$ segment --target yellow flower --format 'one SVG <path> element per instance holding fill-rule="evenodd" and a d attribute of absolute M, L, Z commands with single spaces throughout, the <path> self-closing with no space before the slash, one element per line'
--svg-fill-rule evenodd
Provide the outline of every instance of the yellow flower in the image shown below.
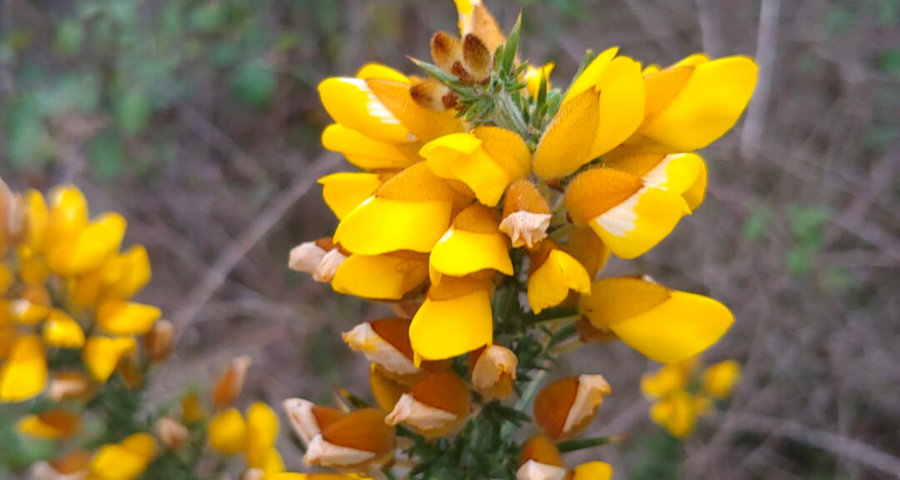
<path fill-rule="evenodd" d="M 335 292 L 375 299 L 399 300 L 406 294 L 422 284 L 428 277 L 428 254 L 403 250 L 377 255 L 352 254 L 344 259 L 335 270 L 332 279 L 332 286 Z"/>
<path fill-rule="evenodd" d="M 527 66 L 524 78 L 527 90 L 532 97 L 536 98 L 539 93 L 540 86 L 542 79 L 546 79 L 546 87 L 549 92 L 551 86 L 549 78 L 555 66 L 555 62 L 549 62 L 538 68 L 533 67 L 530 65 Z"/>
<path fill-rule="evenodd" d="M 114 299 L 103 301 L 98 310 L 96 316 L 97 325 L 108 333 L 116 335 L 142 335 L 148 332 L 156 321 L 161 316 L 161 312 L 157 307 Z"/>
<path fill-rule="evenodd" d="M 627 173 L 608 168 L 592 168 L 578 175 L 571 183 L 566 192 L 566 205 L 573 223 L 578 226 L 589 225 L 610 251 L 620 257 L 628 259 L 635 258 L 650 250 L 673 230 L 683 215 L 690 213 L 689 206 L 679 193 L 648 186 L 639 178 Z"/>
<path fill-rule="evenodd" d="M 587 273 L 589 278 L 593 280 L 606 264 L 610 255 L 610 251 L 589 226 L 582 226 L 574 229 L 569 235 L 569 242 L 565 248 L 566 252 L 579 262 L 583 266 Z"/>
<path fill-rule="evenodd" d="M 647 154 L 612 158 L 605 161 L 603 165 L 607 167 L 628 173 L 637 178 L 641 178 L 645 186 L 673 192 L 682 195 L 691 211 L 696 210 L 704 199 L 707 180 L 707 173 L 704 161 L 699 155 L 690 153 L 686 154 Z"/>
<path fill-rule="evenodd" d="M 130 337 L 111 337 L 91 336 L 86 342 L 82 350 L 82 359 L 88 371 L 94 380 L 102 383 L 106 382 L 115 370 L 121 358 L 127 353 L 133 350 L 137 345 L 134 339 Z"/>
<path fill-rule="evenodd" d="M 409 79 L 385 66 L 361 70 L 356 78 L 329 78 L 322 82 L 318 88 L 322 102 L 330 115 L 339 124 L 380 142 L 398 144 L 429 141 L 440 136 L 460 131 L 462 126 L 453 111 L 439 112 L 421 107 L 411 97 Z"/>
<path fill-rule="evenodd" d="M 455 0 L 459 16 L 459 25 L 461 36 L 465 36 L 469 34 L 477 36 L 484 44 L 490 52 L 494 52 L 500 44 L 504 42 L 504 36 L 502 32 L 490 12 L 483 4 L 482 0 Z"/>
<path fill-rule="evenodd" d="M 74 349 L 81 348 L 85 342 L 85 335 L 79 324 L 70 316 L 66 313 L 58 309 L 53 309 L 48 317 L 43 324 L 43 339 L 45 344 L 52 347 Z"/>
<path fill-rule="evenodd" d="M 497 205 L 507 187 L 511 182 L 529 177 L 531 170 L 531 152 L 520 136 L 508 130 L 490 126 L 478 126 L 468 133 L 457 133 L 440 137 L 423 146 L 419 154 L 425 158 L 430 169 L 439 177 L 460 180 L 468 186 L 482 204 L 492 207 Z"/>
<path fill-rule="evenodd" d="M 225 454 L 232 455 L 243 451 L 246 445 L 247 439 L 247 424 L 242 414 L 235 408 L 230 408 L 219 413 L 211 419 L 207 428 L 208 443 L 214 449 Z"/>
<path fill-rule="evenodd" d="M 339 124 L 332 124 L 323 131 L 322 138 L 323 145 L 326 149 L 343 154 L 351 164 L 366 170 L 377 170 L 405 168 L 422 159 L 417 156 L 418 145 L 396 144 L 373 139 L 358 131 Z"/>
<path fill-rule="evenodd" d="M 509 239 L 498 230 L 500 222 L 495 210 L 476 203 L 466 208 L 453 219 L 450 227 L 435 245 L 429 257 L 429 264 L 432 270 L 431 281 L 435 284 L 439 283 L 441 274 L 460 277 L 484 270 L 495 270 L 507 275 L 512 275 L 514 271 L 509 254 Z"/>
<path fill-rule="evenodd" d="M 758 68 L 754 61 L 747 57 L 739 56 L 710 60 L 705 55 L 693 55 L 666 69 L 647 72 L 644 78 L 644 85 L 647 102 L 644 107 L 643 121 L 633 136 L 625 142 L 624 149 L 643 149 L 658 153 L 688 152 L 705 147 L 723 135 L 734 125 L 749 102 L 755 86 Z"/>
<path fill-rule="evenodd" d="M 5 362 L 0 369 L 0 402 L 8 403 L 25 401 L 40 394 L 46 386 L 48 374 L 44 347 L 39 337 L 31 335 L 22 335 L 16 337 L 11 346 L 9 355 Z"/>
<path fill-rule="evenodd" d="M 644 112 L 644 88 L 639 63 L 627 57 L 615 57 L 618 49 L 614 47 L 603 52 L 594 59 L 571 86 L 560 109 L 543 134 L 534 156 L 534 172 L 540 178 L 549 179 L 567 176 L 595 158 L 615 148 L 632 135 L 641 123 Z"/>
<path fill-rule="evenodd" d="M 461 208 L 471 202 L 471 198 L 451 187 L 447 182 L 433 174 L 425 163 L 419 163 L 408 168 L 386 182 L 371 196 L 342 219 L 334 235 L 334 240 L 352 253 L 366 255 L 375 255 L 401 250 L 410 250 L 416 252 L 429 252 L 449 227 L 454 208 Z"/>
<path fill-rule="evenodd" d="M 492 343 L 493 333 L 493 320 L 490 299 L 490 292 L 493 288 L 492 279 L 481 276 L 474 275 L 460 278 L 444 276 L 439 284 L 430 288 L 425 300 L 414 317 L 410 327 L 410 338 L 413 349 L 418 356 L 427 360 L 438 360 L 450 358 L 466 353 Z"/>
<path fill-rule="evenodd" d="M 597 462 L 595 461 L 582 464 L 576 467 L 572 472 L 573 475 L 571 480 L 610 480 L 612 477 L 613 469 L 611 465 L 603 462 Z"/>
<path fill-rule="evenodd" d="M 375 173 L 348 173 L 344 172 L 328 175 L 319 179 L 318 183 L 323 186 L 323 197 L 326 203 L 338 219 L 342 219 L 369 197 L 384 183 L 383 175 Z"/>
<path fill-rule="evenodd" d="M 741 366 L 737 361 L 731 360 L 727 360 L 712 365 L 706 368 L 703 373 L 703 392 L 708 394 L 717 399 L 724 399 L 730 396 L 741 375 Z"/>
<path fill-rule="evenodd" d="M 596 328 L 610 330 L 626 343 L 651 359 L 664 363 L 674 363 L 693 357 L 715 343 L 727 330 L 733 322 L 733 315 L 724 305 L 707 297 L 669 289 L 654 282 L 634 277 L 619 277 L 596 280 L 592 285 L 591 295 L 581 297 L 581 311 Z"/>
<path fill-rule="evenodd" d="M 266 475 L 279 472 L 284 470 L 284 466 L 280 456 L 275 447 L 275 442 L 278 434 L 279 426 L 277 415 L 267 404 L 260 402 L 255 402 L 247 409 L 247 435 L 245 453 L 248 466 L 263 471 Z"/>
<path fill-rule="evenodd" d="M 126 229 L 126 220 L 118 214 L 108 213 L 87 225 L 71 237 L 59 242 L 55 242 L 47 257 L 48 265 L 52 271 L 64 276 L 76 276 L 88 273 L 99 268 L 118 251 Z"/>
<path fill-rule="evenodd" d="M 654 399 L 663 398 L 673 393 L 686 388 L 691 379 L 696 363 L 696 358 L 692 358 L 681 362 L 663 366 L 656 372 L 652 374 L 644 374 L 641 378 L 641 390 L 645 397 Z"/>
<path fill-rule="evenodd" d="M 527 288 L 527 298 L 534 313 L 539 313 L 546 308 L 556 306 L 563 302 L 571 289 L 582 294 L 589 295 L 591 290 L 591 280 L 585 268 L 574 258 L 562 250 L 552 240 L 543 240 L 537 250 L 532 252 L 530 269 Z"/>
<path fill-rule="evenodd" d="M 677 391 L 652 405 L 650 411 L 650 417 L 653 422 L 666 428 L 673 437 L 680 438 L 684 438 L 690 435 L 695 428 L 697 417 L 696 403 L 694 398 L 688 393 L 684 391 Z"/>
<path fill-rule="evenodd" d="M 129 435 L 118 444 L 111 444 L 101 447 L 91 460 L 87 480 L 134 480 L 143 473 L 156 454 L 157 446 L 155 439 L 151 435 L 144 433 Z"/>

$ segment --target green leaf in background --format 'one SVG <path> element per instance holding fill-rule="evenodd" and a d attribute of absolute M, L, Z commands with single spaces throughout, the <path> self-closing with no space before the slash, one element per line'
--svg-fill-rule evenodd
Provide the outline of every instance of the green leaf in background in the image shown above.
<path fill-rule="evenodd" d="M 852 29 L 856 20 L 856 13 L 846 6 L 837 4 L 829 8 L 826 15 L 824 29 L 827 37 L 833 37 L 846 33 Z"/>
<path fill-rule="evenodd" d="M 7 143 L 5 147 L 12 167 L 17 168 L 29 167 L 38 168 L 42 167 L 47 160 L 51 144 L 51 139 L 42 119 L 39 103 L 27 97 L 14 102 L 6 108 L 4 125 L 6 132 Z"/>
<path fill-rule="evenodd" d="M 215 31 L 221 27 L 225 18 L 224 13 L 218 2 L 209 2 L 194 9 L 189 16 L 189 23 L 192 28 L 199 31 L 209 33 Z"/>
<path fill-rule="evenodd" d="M 828 222 L 831 217 L 831 212 L 827 207 L 818 205 L 806 206 L 794 204 L 788 206 L 787 210 L 787 214 L 790 225 L 793 232 L 802 243 L 818 243 L 821 228 Z"/>
<path fill-rule="evenodd" d="M 116 99 L 115 110 L 115 116 L 118 124 L 127 134 L 137 134 L 144 130 L 148 123 L 151 112 L 151 107 L 149 99 L 145 91 L 139 88 L 131 88 L 118 96 Z"/>
<path fill-rule="evenodd" d="M 87 157 L 94 173 L 102 180 L 106 181 L 110 181 L 114 180 L 120 176 L 123 170 L 125 162 L 125 157 L 124 148 L 121 137 L 117 135 L 114 129 L 108 128 L 90 140 L 86 146 Z"/>
<path fill-rule="evenodd" d="M 277 85 L 277 80 L 274 73 L 257 62 L 251 62 L 246 64 L 237 71 L 232 79 L 231 86 L 236 96 L 242 101 L 250 105 L 257 107 L 264 107 L 269 104 L 275 92 Z"/>
<path fill-rule="evenodd" d="M 889 74 L 896 76 L 900 76 L 900 48 L 895 47 L 884 50 L 879 56 L 878 61 L 878 65 L 880 69 Z"/>
<path fill-rule="evenodd" d="M 764 206 L 755 206 L 750 215 L 745 222 L 742 231 L 744 238 L 750 241 L 758 241 L 763 235 L 770 222 L 772 215 L 770 209 Z"/>
<path fill-rule="evenodd" d="M 877 4 L 878 9 L 877 14 L 878 23 L 885 26 L 892 26 L 897 25 L 898 21 L 900 21 L 900 0 L 879 0 Z"/>
<path fill-rule="evenodd" d="M 808 274 L 811 269 L 813 259 L 818 250 L 817 245 L 799 244 L 791 248 L 785 255 L 785 267 L 788 272 L 796 276 L 802 276 Z"/>
<path fill-rule="evenodd" d="M 54 49 L 61 55 L 68 57 L 72 57 L 78 54 L 81 48 L 85 35 L 84 27 L 81 23 L 70 20 L 62 22 L 57 28 L 56 35 L 54 42 Z"/>

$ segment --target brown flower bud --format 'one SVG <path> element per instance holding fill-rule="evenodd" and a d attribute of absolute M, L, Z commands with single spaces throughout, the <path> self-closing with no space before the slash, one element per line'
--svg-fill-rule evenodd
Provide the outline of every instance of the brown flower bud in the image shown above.
<path fill-rule="evenodd" d="M 578 333 L 580 341 L 583 343 L 594 343 L 602 345 L 618 339 L 618 338 L 611 330 L 599 329 L 592 324 L 587 318 L 581 318 L 575 322 L 575 326 Z"/>
<path fill-rule="evenodd" d="M 21 196 L 13 193 L 0 177 L 0 249 L 15 245 L 22 237 L 25 232 L 26 210 L 26 206 Z"/>
<path fill-rule="evenodd" d="M 525 246 L 530 249 L 546 238 L 552 215 L 550 207 L 535 185 L 530 180 L 518 180 L 510 185 L 505 194 L 500 231 L 509 236 L 513 247 L 520 247 Z"/>
<path fill-rule="evenodd" d="M 424 108 L 437 111 L 444 111 L 453 108 L 456 103 L 456 96 L 451 89 L 437 80 L 431 77 L 414 83 L 410 90 L 410 95 L 416 103 Z"/>
<path fill-rule="evenodd" d="M 469 77 L 476 83 L 481 83 L 490 78 L 491 73 L 493 69 L 493 62 L 492 53 L 478 37 L 471 34 L 466 34 L 463 40 L 462 45 L 463 62 Z"/>
<path fill-rule="evenodd" d="M 544 435 L 536 435 L 527 441 L 523 446 L 519 467 L 516 476 L 517 480 L 564 480 L 568 472 L 565 468 L 560 454 L 553 441 Z"/>
<path fill-rule="evenodd" d="M 487 400 L 508 398 L 512 394 L 515 379 L 518 360 L 514 353 L 507 348 L 499 345 L 491 345 L 471 353 L 470 360 L 473 388 Z"/>
<path fill-rule="evenodd" d="M 173 326 L 171 322 L 167 320 L 158 320 L 143 337 L 143 344 L 146 355 L 151 364 L 161 363 L 167 359 L 170 355 L 172 350 L 173 336 Z"/>
<path fill-rule="evenodd" d="M 338 268 L 346 259 L 349 254 L 333 243 L 332 237 L 326 237 L 313 242 L 305 242 L 293 248 L 290 253 L 289 266 L 292 270 L 311 274 L 316 281 L 326 283 L 332 280 Z"/>
<path fill-rule="evenodd" d="M 299 438 L 308 445 L 326 427 L 347 414 L 339 410 L 328 407 L 320 406 L 301 398 L 290 398 L 285 400 L 282 404 L 292 428 Z"/>
<path fill-rule="evenodd" d="M 433 36 L 431 42 L 431 52 L 434 63 L 440 68 L 446 71 L 451 72 L 454 63 L 458 62 L 462 55 L 462 45 L 458 37 L 450 33 L 442 31 L 438 31 Z"/>
<path fill-rule="evenodd" d="M 411 426 L 427 438 L 435 438 L 453 433 L 463 425 L 470 414 L 471 396 L 468 386 L 459 376 L 452 372 L 440 372 L 427 374 L 421 381 L 415 384 L 409 393 L 403 394 L 386 419 L 387 424 L 393 426 L 401 423 Z"/>
<path fill-rule="evenodd" d="M 181 399 L 182 415 L 183 421 L 188 424 L 195 424 L 205 419 L 209 415 L 196 392 L 189 392 Z"/>
<path fill-rule="evenodd" d="M 220 376 L 212 392 L 212 403 L 215 409 L 222 409 L 230 407 L 241 392 L 247 371 L 253 360 L 248 356 L 242 356 L 236 358 L 231 361 L 228 367 Z"/>
<path fill-rule="evenodd" d="M 126 387 L 130 390 L 134 390 L 138 388 L 144 379 L 144 376 L 136 350 L 132 350 L 121 358 L 117 365 L 116 370 Z"/>
<path fill-rule="evenodd" d="M 71 371 L 66 371 L 56 374 L 49 383 L 46 396 L 55 402 L 61 402 L 67 400 L 84 400 L 90 397 L 93 393 L 93 389 L 90 381 L 86 376 L 79 372 Z"/>
<path fill-rule="evenodd" d="M 59 440 L 71 437 L 78 433 L 81 429 L 82 423 L 82 416 L 76 413 L 72 413 L 64 410 L 54 409 L 35 414 L 24 416 L 17 424 L 17 430 L 21 433 L 39 438 Z"/>
<path fill-rule="evenodd" d="M 92 456 L 91 452 L 77 451 L 62 457 L 35 464 L 31 471 L 31 476 L 36 480 L 82 480 L 86 478 Z"/>
<path fill-rule="evenodd" d="M 310 466 L 325 466 L 348 471 L 355 471 L 369 467 L 380 467 L 393 459 L 396 442 L 396 435 L 394 429 L 385 424 L 384 413 L 377 409 L 369 408 L 355 411 L 345 415 L 324 428 L 321 434 L 315 436 L 309 444 L 303 461 Z"/>
<path fill-rule="evenodd" d="M 162 417 L 157 420 L 154 426 L 155 434 L 162 444 L 171 450 L 179 450 L 187 441 L 189 437 L 189 432 L 186 426 L 168 417 Z"/>
<path fill-rule="evenodd" d="M 605 380 L 602 375 L 583 375 L 576 377 L 569 377 L 558 380 L 545 387 L 537 396 L 534 403 L 534 420 L 549 438 L 558 441 L 574 438 L 586 428 L 596 415 L 596 410 L 602 401 L 603 395 L 611 393 L 611 388 Z"/>

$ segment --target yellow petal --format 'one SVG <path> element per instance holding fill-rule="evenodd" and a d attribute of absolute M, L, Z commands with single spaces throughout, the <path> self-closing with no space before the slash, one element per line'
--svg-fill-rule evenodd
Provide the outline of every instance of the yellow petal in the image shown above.
<path fill-rule="evenodd" d="M 136 347 L 136 343 L 134 339 L 129 337 L 118 337 L 114 338 L 91 336 L 87 341 L 82 351 L 82 359 L 88 371 L 95 380 L 102 383 L 106 382 L 115 370 L 116 366 L 123 355 Z"/>
<path fill-rule="evenodd" d="M 381 64 L 374 63 L 370 63 L 363 66 L 357 73 L 356 77 L 360 79 L 378 78 L 400 82 L 409 83 L 409 77 L 394 69 Z"/>
<path fill-rule="evenodd" d="M 702 158 L 700 158 L 700 168 L 697 176 L 693 184 L 685 191 L 682 194 L 691 211 L 695 211 L 704 201 L 705 197 L 707 182 L 707 170 Z"/>
<path fill-rule="evenodd" d="M 49 410 L 38 414 L 28 415 L 24 417 L 18 422 L 16 426 L 19 432 L 35 437 L 47 439 L 60 439 L 70 437 L 79 431 L 81 424 L 81 415 L 61 410 Z"/>
<path fill-rule="evenodd" d="M 673 65 L 673 67 L 684 66 L 697 66 L 709 62 L 710 60 L 708 56 L 702 53 L 697 53 L 686 57 Z"/>
<path fill-rule="evenodd" d="M 11 302 L 9 308 L 12 316 L 16 323 L 28 325 L 34 325 L 43 321 L 51 313 L 51 308 L 45 305 L 31 301 L 27 299 L 19 299 Z"/>
<path fill-rule="evenodd" d="M 565 250 L 583 266 L 588 274 L 589 278 L 594 279 L 598 272 L 602 270 L 607 262 L 610 255 L 610 251 L 593 231 L 589 226 L 582 226 L 577 228 L 569 235 L 569 242 Z"/>
<path fill-rule="evenodd" d="M 347 215 L 338 226 L 333 240 L 352 253 L 372 255 L 400 250 L 410 250 L 418 252 L 428 252 L 448 228 L 451 213 L 454 208 L 461 208 L 470 203 L 471 199 L 453 188 L 450 181 L 443 180 L 432 173 L 424 161 L 406 169 L 388 180 L 368 199 Z"/>
<path fill-rule="evenodd" d="M 110 296 L 121 299 L 129 299 L 146 286 L 152 276 L 150 260 L 145 247 L 141 245 L 135 245 L 109 263 L 103 270 L 104 280 L 109 286 L 106 293 Z"/>
<path fill-rule="evenodd" d="M 758 69 L 754 61 L 747 57 L 729 57 L 696 65 L 693 72 L 676 97 L 651 121 L 644 124 L 639 133 L 681 151 L 690 151 L 705 147 L 728 131 L 735 123 L 745 108 L 754 90 Z"/>
<path fill-rule="evenodd" d="M 84 228 L 74 239 L 67 243 L 51 249 L 48 258 L 49 267 L 55 272 L 69 276 L 75 276 L 87 273 L 100 267 L 118 250 L 125 233 L 127 224 L 123 216 L 113 213 L 104 215 Z"/>
<path fill-rule="evenodd" d="M 414 351 L 423 358 L 429 360 L 440 360 L 460 355 L 492 343 L 493 321 L 489 293 L 484 290 L 477 290 L 457 297 L 441 300 L 426 299 L 416 314 L 410 327 L 410 338 Z"/>
<path fill-rule="evenodd" d="M 612 253 L 622 258 L 629 259 L 635 258 L 645 253 L 665 238 L 675 227 L 683 215 L 690 212 L 683 197 L 675 193 L 651 188 L 643 188 L 615 207 L 593 219 L 589 224 Z"/>
<path fill-rule="evenodd" d="M 652 359 L 664 363 L 680 362 L 698 354 L 712 345 L 728 330 L 734 320 L 730 311 L 722 304 L 710 298 L 695 294 L 666 289 L 660 285 L 634 278 L 610 278 L 596 281 L 592 286 L 590 297 L 582 297 L 581 310 L 597 328 L 608 328 L 630 346 Z"/>
<path fill-rule="evenodd" d="M 644 374 L 641 378 L 640 385 L 641 391 L 645 397 L 654 399 L 663 398 L 679 390 L 683 390 L 687 385 L 690 378 L 684 374 L 683 370 L 676 365 L 667 365 L 652 374 Z"/>
<path fill-rule="evenodd" d="M 247 411 L 246 455 L 248 465 L 253 468 L 265 469 L 271 458 L 270 454 L 275 444 L 279 428 L 278 418 L 275 412 L 266 404 L 262 402 L 254 402 Z"/>
<path fill-rule="evenodd" d="M 323 186 L 323 197 L 326 203 L 339 219 L 343 219 L 346 215 L 373 194 L 377 188 L 381 186 L 382 182 L 378 174 L 364 173 L 336 173 L 320 178 L 318 182 Z"/>
<path fill-rule="evenodd" d="M 376 365 L 372 364 L 370 370 L 370 385 L 372 392 L 377 404 L 383 411 L 388 412 L 392 411 L 397 402 L 399 401 L 403 394 L 407 393 L 408 389 L 396 381 L 389 377 Z"/>
<path fill-rule="evenodd" d="M 322 132 L 322 143 L 325 148 L 343 154 L 349 162 L 363 169 L 370 170 L 404 168 L 420 160 L 414 151 L 406 151 L 402 145 L 395 145 L 371 138 L 358 131 L 339 124 L 332 124 Z"/>
<path fill-rule="evenodd" d="M 65 186 L 54 189 L 49 195 L 50 209 L 46 235 L 47 246 L 55 246 L 59 243 L 70 239 L 77 235 L 87 225 L 88 217 L 88 208 L 86 199 L 78 188 L 73 186 Z"/>
<path fill-rule="evenodd" d="M 47 380 L 47 366 L 44 348 L 39 338 L 32 335 L 17 336 L 11 347 L 9 356 L 0 369 L 0 401 L 5 403 L 22 402 L 38 395 L 44 390 Z"/>
<path fill-rule="evenodd" d="M 612 477 L 613 470 L 610 464 L 602 462 L 590 462 L 577 466 L 573 471 L 573 476 L 571 480 L 610 480 Z"/>
<path fill-rule="evenodd" d="M 653 405 L 650 411 L 650 418 L 656 423 L 666 428 L 671 435 L 677 438 L 685 438 L 691 434 L 695 427 L 697 414 L 693 397 L 689 394 L 683 391 L 679 391 Z"/>
<path fill-rule="evenodd" d="M 98 310 L 96 317 L 97 324 L 106 332 L 116 335 L 142 335 L 148 332 L 155 321 L 159 319 L 161 315 L 159 308 L 148 305 L 114 299 L 103 301 Z"/>
<path fill-rule="evenodd" d="M 532 309 L 535 313 L 540 313 L 543 309 L 558 305 L 567 297 L 570 289 L 585 294 L 590 294 L 591 288 L 591 280 L 583 266 L 575 259 L 561 250 L 556 249 L 550 252 L 543 264 L 531 272 L 528 278 L 527 298 Z"/>
<path fill-rule="evenodd" d="M 591 149 L 590 157 L 594 158 L 604 154 L 622 143 L 636 131 L 644 119 L 644 102 L 645 98 L 644 85 L 639 63 L 627 57 L 616 57 L 604 68 L 595 86 L 599 93 L 599 121 L 598 132 Z"/>
<path fill-rule="evenodd" d="M 120 444 L 106 445 L 100 448 L 91 461 L 89 479 L 108 480 L 134 480 L 144 472 L 155 454 L 156 448 L 156 443 L 152 436 L 145 434 L 135 434 L 125 438 Z"/>
<path fill-rule="evenodd" d="M 209 445 L 214 449 L 225 454 L 235 454 L 244 450 L 247 439 L 247 424 L 238 410 L 233 407 L 218 414 L 210 420 L 207 430 L 208 440 Z"/>
<path fill-rule="evenodd" d="M 490 206 L 496 206 L 507 187 L 512 181 L 527 177 L 530 172 L 531 153 L 521 137 L 510 131 L 496 127 L 485 126 L 474 129 L 472 133 L 460 133 L 443 136 L 425 145 L 419 154 L 426 159 L 429 167 L 439 177 L 460 180 L 472 189 L 481 203 Z"/>
<path fill-rule="evenodd" d="M 433 249 L 429 258 L 430 265 L 437 271 L 443 274 L 455 276 L 463 276 L 484 269 L 494 269 L 506 275 L 513 275 L 513 266 L 509 254 L 508 238 L 498 231 L 494 233 L 478 233 L 451 228 L 446 233 L 438 242 Z"/>
<path fill-rule="evenodd" d="M 578 77 L 569 88 L 564 99 L 564 103 L 571 101 L 585 90 L 594 89 L 603 72 L 618 52 L 618 47 L 611 47 L 600 53 L 585 69 Z"/>
<path fill-rule="evenodd" d="M 0 296 L 3 296 L 14 283 L 15 281 L 14 275 L 12 271 L 6 265 L 0 264 Z"/>
<path fill-rule="evenodd" d="M 416 141 L 416 137 L 382 104 L 369 87 L 366 80 L 355 78 L 342 78 L 328 78 L 318 85 L 318 90 L 324 107 L 336 122 L 346 127 L 357 131 L 368 137 L 384 142 L 397 143 L 411 142 Z"/>
<path fill-rule="evenodd" d="M 604 166 L 626 172 L 643 180 L 645 186 L 671 191 L 682 194 L 692 188 L 698 181 L 704 166 L 702 158 L 698 155 L 692 153 L 684 154 L 679 153 L 666 155 L 651 154 L 617 158 L 604 162 Z"/>
<path fill-rule="evenodd" d="M 659 284 L 636 277 L 615 277 L 600 279 L 592 283 L 590 296 L 581 296 L 580 309 L 597 329 L 609 329 L 613 325 L 648 312 L 670 299 L 670 290 Z"/>
<path fill-rule="evenodd" d="M 63 311 L 54 309 L 43 325 L 43 341 L 49 346 L 60 348 L 76 349 L 82 347 L 85 342 L 85 336 L 80 326 L 73 318 Z"/>
<path fill-rule="evenodd" d="M 462 131 L 462 123 L 456 116 L 456 110 L 437 111 L 422 107 L 412 97 L 409 84 L 384 79 L 368 78 L 365 82 L 380 104 L 384 106 L 390 114 L 404 125 L 412 135 L 413 141 L 427 142 L 444 135 Z"/>
<path fill-rule="evenodd" d="M 567 176 L 592 160 L 591 153 L 592 147 L 597 137 L 600 118 L 598 114 L 600 95 L 594 89 L 587 89 L 569 101 L 564 103 L 546 129 L 535 152 L 533 166 L 535 174 L 542 179 L 548 179 Z"/>
<path fill-rule="evenodd" d="M 29 190 L 26 194 L 28 213 L 26 244 L 34 251 L 43 251 L 44 242 L 47 232 L 50 215 L 43 195 L 39 192 L 35 190 Z"/>
<path fill-rule="evenodd" d="M 539 91 L 542 79 L 546 79 L 547 87 L 548 92 L 551 87 L 549 77 L 555 66 L 554 62 L 549 62 L 538 68 L 533 67 L 529 65 L 526 67 L 525 78 L 526 88 L 532 98 L 537 98 Z"/>
<path fill-rule="evenodd" d="M 407 252 L 368 256 L 355 254 L 349 256 L 338 268 L 332 280 L 332 288 L 338 292 L 366 298 L 381 299 L 400 299 L 407 293 L 423 283 L 428 276 L 427 259 L 424 255 Z"/>
<path fill-rule="evenodd" d="M 727 360 L 709 366 L 703 373 L 703 391 L 718 399 L 724 399 L 730 396 L 741 375 L 741 364 L 733 360 Z"/>

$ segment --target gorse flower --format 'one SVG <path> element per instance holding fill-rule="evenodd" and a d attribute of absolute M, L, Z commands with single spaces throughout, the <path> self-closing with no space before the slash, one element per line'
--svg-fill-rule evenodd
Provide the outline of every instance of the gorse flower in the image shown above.
<path fill-rule="evenodd" d="M 538 392 L 533 376 L 553 354 L 553 348 L 578 331 L 585 342 L 619 339 L 653 360 L 675 365 L 708 349 L 727 331 L 734 319 L 728 309 L 713 299 L 667 288 L 645 277 L 596 278 L 610 255 L 636 259 L 656 246 L 703 203 L 707 179 L 706 162 L 694 151 L 710 144 L 733 127 L 752 96 L 758 67 L 746 56 L 713 60 L 697 53 L 668 68 L 643 65 L 612 47 L 595 56 L 590 50 L 566 90 L 552 89 L 553 62 L 534 68 L 519 55 L 520 28 L 518 23 L 506 37 L 481 0 L 456 0 L 460 33 L 438 32 L 431 39 L 432 63 L 413 60 L 426 74 L 412 77 L 382 65 L 365 65 L 355 77 L 328 78 L 318 86 L 322 102 L 335 122 L 322 133 L 324 148 L 341 153 L 362 172 L 332 174 L 321 179 L 325 200 L 340 221 L 332 237 L 302 244 L 291 252 L 290 267 L 331 285 L 336 292 L 391 302 L 404 317 L 366 322 L 345 334 L 343 339 L 372 362 L 369 382 L 388 424 L 409 427 L 421 444 L 421 462 L 412 476 L 442 471 L 428 439 L 456 434 L 458 449 L 494 420 L 507 423 L 534 400 L 533 419 L 546 436 L 518 464 L 502 467 L 522 480 L 541 478 L 609 478 L 609 466 L 588 464 L 571 471 L 564 467 L 553 444 L 577 437 L 592 420 L 609 386 L 601 375 L 584 375 L 558 380 Z M 309 445 L 308 462 L 346 468 L 350 462 L 363 471 L 382 455 L 355 453 L 316 441 L 329 427 L 331 415 L 317 416 L 308 402 L 295 403 L 287 409 L 298 417 L 295 429 Z M 728 390 L 730 371 L 724 368 L 707 374 L 709 389 L 720 397 Z M 657 408 L 656 418 L 681 416 L 677 397 L 670 406 Z M 685 390 L 676 379 L 661 379 L 646 388 Z M 515 394 L 521 397 L 514 414 L 506 411 L 500 402 Z M 505 427 L 495 447 L 498 455 L 513 441 Z M 468 466 L 488 478 L 497 475 L 487 463 Z M 468 368 L 458 361 L 468 353 Z"/>

